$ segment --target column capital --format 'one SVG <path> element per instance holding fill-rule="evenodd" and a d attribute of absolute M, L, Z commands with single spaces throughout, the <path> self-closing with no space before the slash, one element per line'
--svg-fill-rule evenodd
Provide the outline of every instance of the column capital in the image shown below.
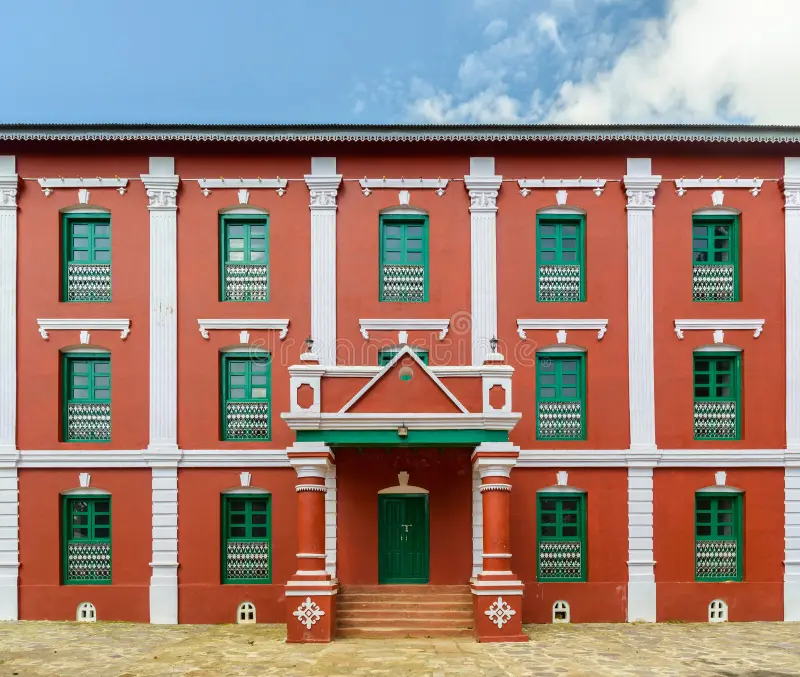
<path fill-rule="evenodd" d="M 325 479 L 329 469 L 334 463 L 334 455 L 330 448 L 322 443 L 306 443 L 300 442 L 287 449 L 287 454 L 290 465 L 295 469 L 298 479 L 311 478 Z"/>
<path fill-rule="evenodd" d="M 481 443 L 472 454 L 472 463 L 482 479 L 489 477 L 510 477 L 511 470 L 516 466 L 520 448 L 510 443 Z"/>
<path fill-rule="evenodd" d="M 491 176 L 473 175 L 465 175 L 464 180 L 466 189 L 468 190 L 470 199 L 470 211 L 474 213 L 477 212 L 484 212 L 495 213 L 497 210 L 497 199 L 502 182 L 502 176 L 495 175 Z"/>
<path fill-rule="evenodd" d="M 781 181 L 781 187 L 782 187 L 785 199 L 785 210 L 800 210 L 800 176 L 784 176 Z"/>
<path fill-rule="evenodd" d="M 17 210 L 17 205 L 16 199 L 18 192 L 18 175 L 14 174 L 10 175 L 0 175 L 0 210 Z"/>
<path fill-rule="evenodd" d="M 654 207 L 655 190 L 660 186 L 662 176 L 658 175 L 651 175 L 643 176 L 626 174 L 623 179 L 623 185 L 625 189 L 627 198 L 627 210 L 652 210 Z"/>
<path fill-rule="evenodd" d="M 167 176 L 161 176 L 149 174 L 142 174 L 141 179 L 144 185 L 148 199 L 148 209 L 151 211 L 176 211 L 177 207 L 177 191 L 179 183 L 179 178 L 177 175 Z"/>
<path fill-rule="evenodd" d="M 342 175 L 305 175 L 304 178 L 307 186 L 310 192 L 310 208 L 322 210 L 327 209 L 335 210 L 337 206 L 336 202 L 339 188 L 342 179 Z"/>

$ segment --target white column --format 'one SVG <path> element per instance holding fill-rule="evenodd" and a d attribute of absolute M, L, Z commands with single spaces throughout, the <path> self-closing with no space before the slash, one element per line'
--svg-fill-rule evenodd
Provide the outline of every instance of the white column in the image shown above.
<path fill-rule="evenodd" d="M 786 157 L 785 162 L 785 175 L 783 181 L 785 200 L 785 240 L 786 334 L 786 422 L 787 450 L 800 452 L 800 158 Z"/>
<path fill-rule="evenodd" d="M 17 270 L 17 193 L 18 181 L 14 156 L 0 156 L 0 621 L 18 620 L 19 521 L 16 433 L 16 280 Z"/>
<path fill-rule="evenodd" d="M 176 624 L 178 620 L 177 464 L 179 457 L 177 438 L 177 192 L 179 179 L 174 172 L 174 159 L 170 157 L 150 157 L 149 174 L 141 176 L 147 193 L 150 217 L 150 391 L 150 433 L 147 457 L 152 468 L 152 525 L 153 533 L 150 592 L 150 623 Z"/>
<path fill-rule="evenodd" d="M 627 622 L 645 621 L 656 622 L 656 586 L 654 574 L 653 529 L 653 468 L 630 466 L 628 470 L 628 519 L 629 541 L 628 569 L 629 573 Z"/>
<path fill-rule="evenodd" d="M 482 569 L 483 539 L 483 512 L 482 497 L 480 491 L 482 482 L 480 474 L 477 468 L 473 467 L 472 478 L 472 540 L 473 546 L 472 577 L 475 578 Z"/>
<path fill-rule="evenodd" d="M 152 572 L 150 584 L 150 622 L 157 624 L 178 624 L 178 495 L 177 465 L 168 462 L 163 466 L 153 465 L 152 470 Z"/>
<path fill-rule="evenodd" d="M 800 621 L 800 158 L 786 157 L 785 162 L 785 175 L 783 181 L 785 202 L 786 365 L 786 413 L 787 465 L 785 471 L 785 528 L 784 621 Z"/>
<path fill-rule="evenodd" d="M 336 577 L 337 555 L 337 490 L 336 469 L 336 465 L 330 465 L 327 472 L 325 482 L 326 491 L 325 498 L 325 533 L 326 571 L 334 578 Z"/>
<path fill-rule="evenodd" d="M 0 452 L 16 452 L 16 286 L 17 264 L 17 195 L 18 177 L 15 172 L 15 156 L 0 156 Z"/>
<path fill-rule="evenodd" d="M 336 173 L 336 157 L 311 157 L 311 174 L 304 176 L 310 192 L 311 237 L 311 336 L 314 341 L 314 352 L 319 358 L 319 364 L 326 366 L 336 364 L 336 301 L 336 239 L 337 195 L 342 176 Z"/>
<path fill-rule="evenodd" d="M 494 157 L 472 157 L 470 161 L 470 174 L 464 177 L 466 187 L 469 192 L 471 220 L 471 312 L 472 338 L 472 366 L 482 365 L 487 355 L 491 353 L 490 340 L 497 337 L 496 225 L 497 199 L 503 176 L 495 175 Z"/>
<path fill-rule="evenodd" d="M 653 216 L 655 191 L 661 180 L 660 176 L 651 175 L 651 162 L 649 158 L 628 158 L 624 185 L 627 196 L 628 248 L 628 323 L 630 434 L 632 451 L 651 451 L 656 449 L 655 429 L 653 306 Z"/>

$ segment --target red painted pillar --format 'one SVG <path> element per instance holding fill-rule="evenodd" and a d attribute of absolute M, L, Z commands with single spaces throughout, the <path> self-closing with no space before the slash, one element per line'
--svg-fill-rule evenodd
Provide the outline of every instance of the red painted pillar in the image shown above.
<path fill-rule="evenodd" d="M 285 592 L 287 604 L 287 642 L 330 642 L 335 631 L 335 596 L 338 590 L 337 581 L 327 573 L 325 565 L 325 478 L 333 460 L 333 454 L 327 446 L 316 444 L 295 444 L 288 452 L 290 462 L 297 472 L 298 482 L 296 486 L 298 501 L 298 533 L 297 571 L 287 583 Z"/>
<path fill-rule="evenodd" d="M 482 642 L 513 642 L 528 641 L 528 637 L 522 631 L 522 604 L 524 585 L 511 570 L 510 533 L 510 498 L 511 486 L 510 473 L 518 458 L 518 449 L 509 443 L 486 443 L 477 447 L 473 455 L 473 464 L 479 473 L 481 480 L 480 490 L 483 516 L 483 542 L 482 567 L 472 584 L 474 606 L 476 639 Z"/>

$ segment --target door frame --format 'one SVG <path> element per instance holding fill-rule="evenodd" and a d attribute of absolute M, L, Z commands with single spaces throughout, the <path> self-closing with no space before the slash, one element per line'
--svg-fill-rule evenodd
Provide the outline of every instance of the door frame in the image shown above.
<path fill-rule="evenodd" d="M 428 493 L 393 493 L 388 493 L 378 494 L 378 573 L 378 581 L 380 585 L 407 584 L 418 584 L 422 585 L 430 583 L 430 518 L 429 497 Z M 424 531 L 424 543 L 426 555 L 426 564 L 425 568 L 426 574 L 425 580 L 413 578 L 408 579 L 402 578 L 391 579 L 391 582 L 386 582 L 382 570 L 381 543 L 382 542 L 381 535 L 382 522 L 381 515 L 381 504 L 384 499 L 396 499 L 394 498 L 423 500 L 425 518 Z"/>

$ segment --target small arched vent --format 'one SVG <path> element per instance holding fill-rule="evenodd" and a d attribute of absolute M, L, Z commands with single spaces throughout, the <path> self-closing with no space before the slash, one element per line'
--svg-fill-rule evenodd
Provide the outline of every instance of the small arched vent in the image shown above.
<path fill-rule="evenodd" d="M 709 614 L 708 619 L 710 623 L 724 622 L 728 622 L 728 607 L 727 603 L 720 599 L 716 599 L 711 601 L 708 608 L 709 610 Z"/>
<path fill-rule="evenodd" d="M 552 623 L 570 623 L 570 607 L 568 602 L 562 600 L 554 602 L 552 616 Z"/>
<path fill-rule="evenodd" d="M 76 620 L 79 622 L 96 622 L 97 619 L 95 606 L 90 602 L 83 602 L 78 605 L 76 616 Z"/>
<path fill-rule="evenodd" d="M 237 609 L 237 624 L 252 624 L 256 623 L 256 609 L 254 604 L 250 602 L 242 602 Z"/>

